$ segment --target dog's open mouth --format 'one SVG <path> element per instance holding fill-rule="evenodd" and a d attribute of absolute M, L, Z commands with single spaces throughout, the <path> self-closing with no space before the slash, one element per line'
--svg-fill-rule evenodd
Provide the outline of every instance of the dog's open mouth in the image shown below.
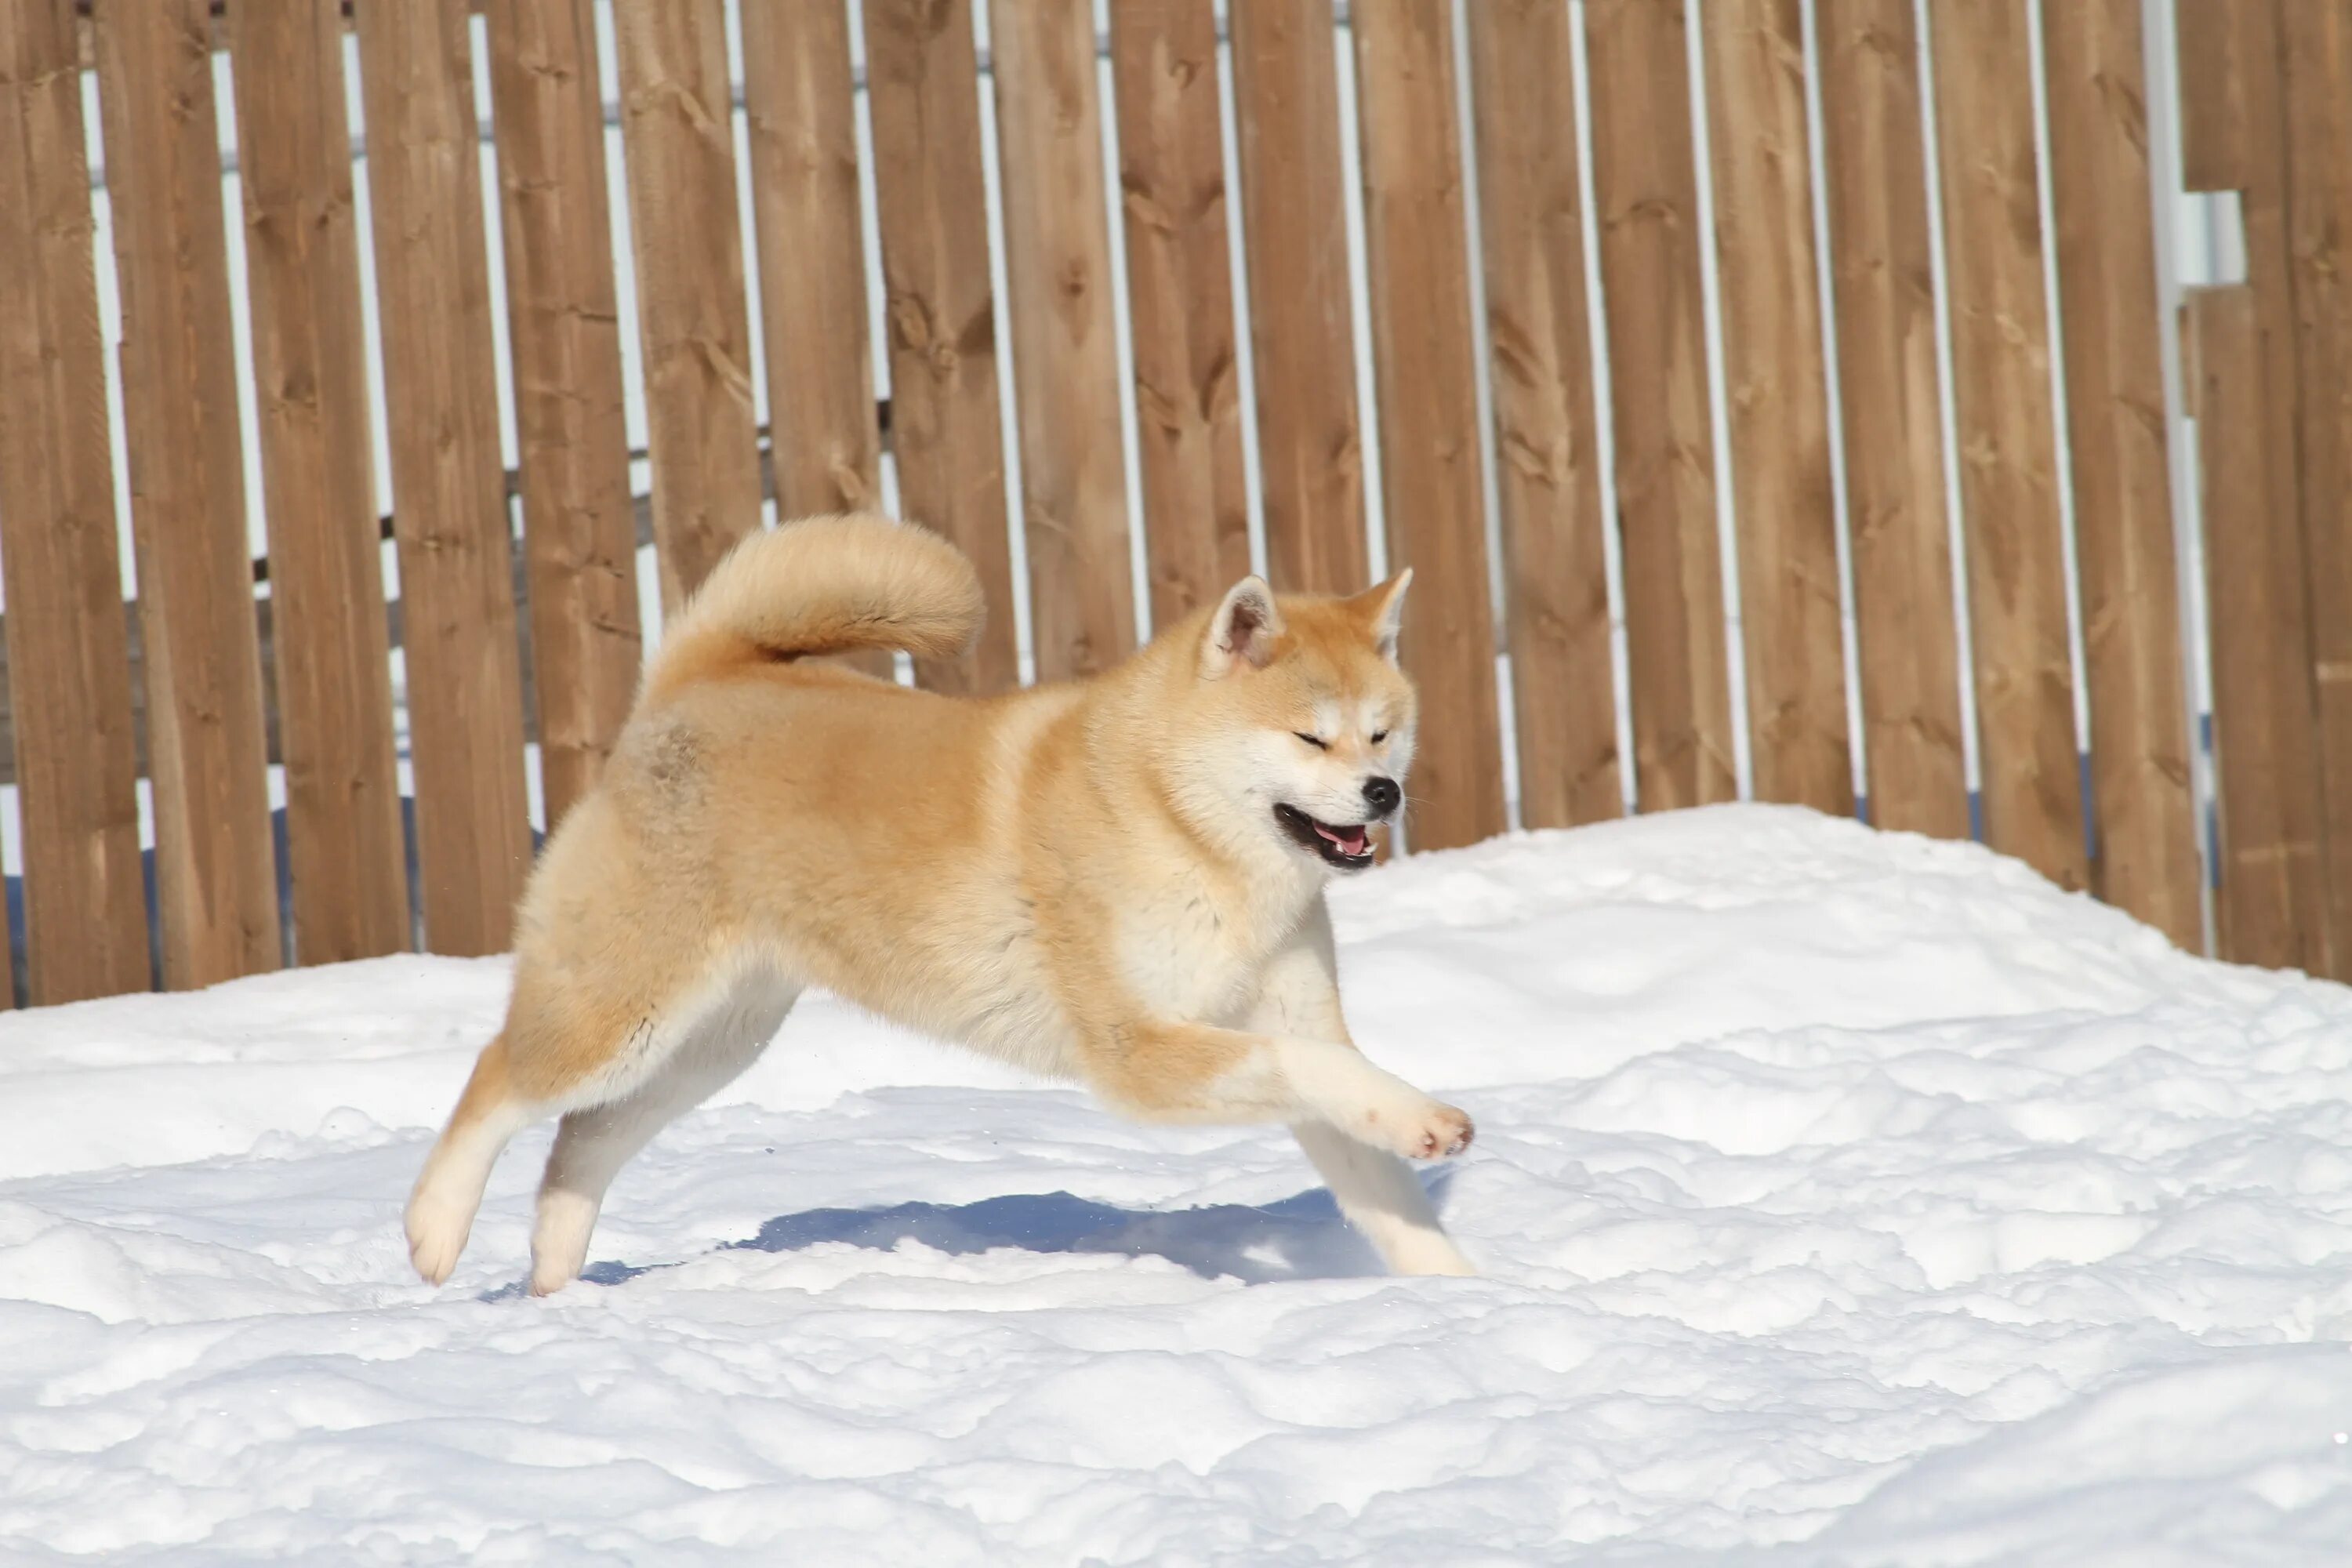
<path fill-rule="evenodd" d="M 1294 840 L 1319 855 L 1326 863 L 1343 869 L 1360 869 L 1372 864 L 1373 853 L 1369 836 L 1369 824 L 1331 825 L 1321 821 L 1287 804 L 1278 804 L 1273 808 L 1276 819 Z"/>

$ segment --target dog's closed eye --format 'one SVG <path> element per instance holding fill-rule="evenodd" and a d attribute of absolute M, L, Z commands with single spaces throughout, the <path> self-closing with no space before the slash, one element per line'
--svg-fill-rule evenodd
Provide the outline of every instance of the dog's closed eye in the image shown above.
<path fill-rule="evenodd" d="M 1312 733 L 1294 731 L 1295 737 L 1320 751 L 1328 749 L 1328 743 Z"/>

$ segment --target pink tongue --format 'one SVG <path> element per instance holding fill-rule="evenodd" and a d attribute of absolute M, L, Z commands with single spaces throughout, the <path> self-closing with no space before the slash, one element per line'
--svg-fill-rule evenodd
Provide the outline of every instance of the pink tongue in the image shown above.
<path fill-rule="evenodd" d="M 1314 825 L 1318 832 L 1343 853 L 1350 856 L 1362 855 L 1366 847 L 1365 832 L 1361 826 L 1352 826 L 1338 829 L 1328 827 L 1318 822 Z"/>

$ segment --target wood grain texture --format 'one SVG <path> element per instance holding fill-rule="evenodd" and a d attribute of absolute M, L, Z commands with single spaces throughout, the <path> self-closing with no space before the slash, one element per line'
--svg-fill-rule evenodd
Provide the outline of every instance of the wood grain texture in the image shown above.
<path fill-rule="evenodd" d="M 424 0 L 407 7 L 362 6 L 357 18 L 369 153 L 367 162 L 385 372 L 425 944 L 432 952 L 469 956 L 503 950 L 531 856 L 523 767 L 520 684 L 509 529 L 499 440 L 491 311 L 465 0 Z"/>
<path fill-rule="evenodd" d="M 5 575 L 7 636 L 22 832 L 30 1000 L 37 1005 L 146 988 L 152 984 L 133 773 L 133 737 L 94 255 L 91 202 L 72 12 L 66 0 L 0 0 L 0 569 Z"/>
<path fill-rule="evenodd" d="M 1590 0 L 1586 8 L 1595 187 L 1612 375 L 1618 497 L 1638 805 L 1648 812 L 1731 800 L 1737 793 L 1707 387 L 1696 180 L 1683 5 L 1675 0 Z"/>
<path fill-rule="evenodd" d="M 1605 563 L 1575 125 L 1560 97 L 1572 79 L 1570 13 L 1547 0 L 1489 0 L 1468 12 L 1507 633 L 1512 660 L 1520 817 L 1528 827 L 1568 826 L 1623 815 Z"/>
<path fill-rule="evenodd" d="M 1806 805 L 1840 816 L 1854 811 L 1853 765 L 1848 728 L 1826 360 L 1818 281 L 1801 13 L 1799 0 L 1712 0 L 1702 8 L 1732 477 L 1735 492 L 1753 789 L 1758 799 Z"/>
<path fill-rule="evenodd" d="M 968 0 L 866 0 L 863 10 L 892 384 L 892 439 L 903 513 L 949 537 L 973 561 L 986 597 L 990 617 L 975 647 L 957 660 L 919 662 L 917 673 L 923 685 L 955 692 L 987 692 L 1014 687 L 1018 675 L 980 128 L 976 54 Z"/>
<path fill-rule="evenodd" d="M 2330 898 L 2335 978 L 2352 980 L 2352 283 L 2345 274 L 2352 263 L 2352 6 L 2278 0 L 2279 59 L 2284 63 L 2287 161 L 2285 263 L 2291 273 L 2297 389 L 2296 434 L 2301 508 L 2326 824 L 2324 849 Z"/>
<path fill-rule="evenodd" d="M 1507 827 L 1476 408 L 1469 247 L 1465 212 L 1452 14 L 1448 0 L 1357 0 L 1351 16 L 1358 67 L 1375 368 L 1379 378 L 1383 489 L 1391 570 L 1410 564 L 1415 574 L 1402 660 L 1423 693 L 1408 831 L 1417 848 L 1459 847 Z"/>
<path fill-rule="evenodd" d="M 512 353 L 536 715 L 547 823 L 551 830 L 593 784 L 629 713 L 642 661 L 635 531 L 624 412 L 621 353 L 593 8 L 589 0 L 498 0 L 488 16 L 509 317 Z"/>
<path fill-rule="evenodd" d="M 1217 56 L 1216 22 L 1211 0 L 1132 0 L 1112 8 L 1112 42 L 1149 578 L 1154 625 L 1166 626 L 1202 604 L 1213 603 L 1251 568 Z"/>
<path fill-rule="evenodd" d="M 722 0 L 676 0 L 672 3 L 616 6 L 614 21 L 622 90 L 622 126 L 644 362 L 656 540 L 664 610 L 673 612 L 732 544 L 760 527 L 761 495 L 742 247 L 739 218 Z"/>
<path fill-rule="evenodd" d="M 1037 673 L 1046 679 L 1097 673 L 1133 651 L 1135 626 L 1115 316 L 1092 13 L 1089 0 L 992 0 L 990 14 L 1026 551 Z"/>
<path fill-rule="evenodd" d="M 1961 729 L 1954 603 L 1941 441 L 1918 47 L 1911 0 L 1821 0 L 1819 10 L 1833 283 L 1870 815 L 1875 826 L 1964 839 L 1970 830 Z"/>
<path fill-rule="evenodd" d="M 2217 907 L 2221 955 L 2232 961 L 2330 973 L 2337 968 L 2322 850 L 2326 837 L 2302 541 L 2296 513 L 2277 500 L 2277 489 L 2294 476 L 2271 467 L 2268 426 L 2292 417 L 2271 405 L 2256 292 L 2242 286 L 2189 290 L 2186 304 L 2206 531 L 2216 757 L 2221 782 L 2221 874 Z"/>
<path fill-rule="evenodd" d="M 1332 7 L 1328 0 L 1233 0 L 1230 17 L 1265 531 L 1269 577 L 1278 591 L 1349 593 L 1370 583 L 1363 490 L 1363 462 L 1356 396 Z"/>
<path fill-rule="evenodd" d="M 2031 75 L 2031 18 L 2026 0 L 1934 0 L 1931 15 L 1955 390 L 1985 838 L 1995 848 L 2021 858 L 2064 889 L 2085 889 L 2091 880 L 2075 730 L 2044 261 Z"/>
<path fill-rule="evenodd" d="M 278 967 L 282 952 L 267 782 L 261 678 L 255 628 L 208 13 L 202 0 L 110 0 L 94 8 L 95 44 L 122 319 L 121 354 L 132 519 L 140 574 L 163 983 L 174 990 L 199 987 Z"/>
<path fill-rule="evenodd" d="M 2083 0 L 2043 9 L 2053 197 L 2091 725 L 2091 751 L 2098 847 L 2095 890 L 2191 951 L 2202 946 L 2199 867 L 2191 796 L 2160 350 L 2154 232 L 2138 5 L 2133 0 Z"/>
<path fill-rule="evenodd" d="M 278 751 L 284 763 L 296 962 L 334 963 L 404 950 L 412 938 L 393 730 L 391 693 L 342 50 L 343 24 L 333 0 L 242 7 L 230 18 L 263 489 L 268 521 Z"/>

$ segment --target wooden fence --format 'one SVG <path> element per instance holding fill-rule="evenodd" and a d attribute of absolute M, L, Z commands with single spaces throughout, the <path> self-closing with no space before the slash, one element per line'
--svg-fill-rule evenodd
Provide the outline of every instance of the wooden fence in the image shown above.
<path fill-rule="evenodd" d="M 2352 976 L 2352 11 L 2332 0 L 2180 0 L 2179 141 L 2188 188 L 2241 192 L 2247 279 L 2188 296 L 2176 362 L 2162 287 L 2144 0 L 1113 0 L 1106 42 L 1086 0 L 992 0 L 982 60 L 969 0 L 741 0 L 739 118 L 723 0 L 623 0 L 610 14 L 627 211 L 610 211 L 597 9 L 589 0 L 0 0 L 0 555 L 27 995 L 37 1004 L 405 950 L 498 951 L 533 851 L 525 753 L 535 742 L 549 819 L 587 789 L 625 712 L 642 655 L 628 408 L 642 393 L 660 599 L 671 605 L 761 517 L 895 502 L 971 554 L 997 613 L 974 653 L 916 670 L 924 684 L 971 692 L 1040 678 L 1095 670 L 1261 560 L 1281 589 L 1351 590 L 1384 559 L 1417 569 L 1406 658 L 1425 695 L 1412 847 L 1620 815 L 1754 796 L 1867 813 L 1881 826 L 1984 839 L 2198 947 L 2205 942 L 2189 650 L 2210 635 L 2218 786 L 2215 919 L 2225 955 Z M 100 271 L 110 267 L 123 317 L 117 377 L 139 595 L 125 616 Z M 2203 549 L 2176 548 L 2182 410 L 2194 413 Z M 371 431 L 386 427 L 398 596 L 388 614 Z M 113 255 L 99 256 L 83 72 L 94 70 Z M 231 292 L 244 293 L 257 429 L 242 429 Z M 486 49 L 498 184 L 486 203 L 473 73 Z M 2204 563 L 2211 615 L 2184 643 L 2182 563 Z M 382 384 L 365 354 L 362 237 L 372 233 Z M 356 176 L 344 79 L 353 31 L 367 156 Z M 220 118 L 233 115 L 242 211 L 223 214 Z M 140 776 L 152 781 L 152 877 L 142 872 Z M 514 448 L 501 451 L 500 299 Z M 868 300 L 867 190 L 883 298 Z"/>

